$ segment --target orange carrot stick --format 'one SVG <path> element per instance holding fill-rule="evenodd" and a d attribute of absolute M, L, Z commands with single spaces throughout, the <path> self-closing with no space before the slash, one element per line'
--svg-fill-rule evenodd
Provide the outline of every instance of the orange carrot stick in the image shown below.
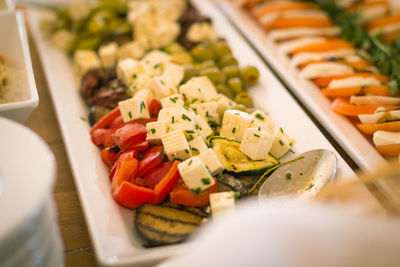
<path fill-rule="evenodd" d="M 349 97 L 358 94 L 362 92 L 362 90 L 361 86 L 355 86 L 357 87 L 338 88 L 326 88 L 322 90 L 322 92 L 325 96 L 332 97 Z"/>
<path fill-rule="evenodd" d="M 375 132 L 379 130 L 388 131 L 400 131 L 400 121 L 393 121 L 391 122 L 380 123 L 374 124 L 368 124 L 370 125 L 362 124 L 357 124 L 357 126 L 363 133 L 367 135 L 371 135 L 375 133 Z"/>
<path fill-rule="evenodd" d="M 386 76 L 380 74 L 372 73 L 349 73 L 351 74 L 336 75 L 332 76 L 324 77 L 317 78 L 313 80 L 316 85 L 322 88 L 325 87 L 327 87 L 332 80 L 337 79 L 341 79 L 353 77 L 365 77 L 365 78 L 369 77 L 373 77 L 379 81 L 383 83 L 384 83 L 388 82 L 389 78 Z"/>
<path fill-rule="evenodd" d="M 350 43 L 340 40 L 329 40 L 331 41 L 327 41 L 319 43 L 310 44 L 299 48 L 293 51 L 292 52 L 293 55 L 298 53 L 307 52 L 320 53 L 334 50 L 347 48 L 351 48 L 354 47 Z"/>
<path fill-rule="evenodd" d="M 264 26 L 264 30 L 268 31 L 272 29 L 281 28 L 302 27 L 329 27 L 333 25 L 331 20 L 323 18 L 318 18 L 300 17 L 298 18 L 281 18 L 276 20 L 271 23 Z"/>
<path fill-rule="evenodd" d="M 376 146 L 376 148 L 378 151 L 378 152 L 384 156 L 396 156 L 400 154 L 400 144 L 393 144 L 395 145 L 390 145 Z"/>

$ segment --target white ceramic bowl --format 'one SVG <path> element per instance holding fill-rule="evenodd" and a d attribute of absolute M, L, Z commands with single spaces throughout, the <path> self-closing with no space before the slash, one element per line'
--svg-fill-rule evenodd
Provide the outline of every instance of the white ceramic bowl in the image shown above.
<path fill-rule="evenodd" d="M 14 95 L 19 98 L 17 101 L 0 104 L 0 116 L 6 117 L 22 123 L 26 121 L 37 106 L 39 101 L 33 73 L 26 30 L 22 13 L 17 11 L 12 11 L 0 10 L 0 36 L 2 36 L 0 44 L 0 52 L 4 57 L 5 64 L 9 67 L 10 75 L 17 75 L 10 77 L 10 91 L 17 90 Z"/>

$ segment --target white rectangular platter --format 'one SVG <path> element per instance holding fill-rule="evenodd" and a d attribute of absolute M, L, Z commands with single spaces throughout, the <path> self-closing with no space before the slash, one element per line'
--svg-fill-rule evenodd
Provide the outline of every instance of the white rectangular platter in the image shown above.
<path fill-rule="evenodd" d="M 99 264 L 105 266 L 142 266 L 151 265 L 175 254 L 182 253 L 183 249 L 187 248 L 188 244 L 170 246 L 155 248 L 143 248 L 137 234 L 134 230 L 132 218 L 132 211 L 121 207 L 112 199 L 107 169 L 101 161 L 99 150 L 91 143 L 89 133 L 90 128 L 87 122 L 81 120 L 81 117 L 86 117 L 89 110 L 80 96 L 69 58 L 45 40 L 40 31 L 39 25 L 41 12 L 34 10 L 29 10 L 29 20 L 31 31 L 39 51 L 61 130 L 64 142 L 86 220 L 95 250 Z M 335 151 L 339 161 L 338 177 L 349 177 L 355 175 L 350 168 L 286 90 L 251 48 L 221 14 L 211 2 L 202 0 L 196 0 L 192 3 L 203 13 L 212 18 L 217 33 L 226 38 L 234 53 L 241 65 L 251 64 L 256 66 L 260 71 L 261 77 L 259 84 L 253 87 L 250 92 L 257 107 L 267 110 L 275 122 L 282 127 L 292 137 L 296 139 L 294 149 L 297 154 L 311 149 L 326 148 Z"/>
<path fill-rule="evenodd" d="M 262 56 L 280 77 L 294 94 L 328 131 L 357 164 L 360 168 L 370 171 L 387 164 L 386 160 L 379 154 L 368 139 L 361 134 L 358 130 L 347 118 L 332 111 L 330 107 L 330 101 L 327 97 L 323 96 L 319 88 L 311 82 L 300 77 L 297 70 L 289 64 L 289 58 L 278 50 L 275 44 L 257 24 L 249 14 L 238 5 L 228 0 L 223 0 L 214 2 L 219 4 L 220 8 L 227 14 L 230 20 Z"/>

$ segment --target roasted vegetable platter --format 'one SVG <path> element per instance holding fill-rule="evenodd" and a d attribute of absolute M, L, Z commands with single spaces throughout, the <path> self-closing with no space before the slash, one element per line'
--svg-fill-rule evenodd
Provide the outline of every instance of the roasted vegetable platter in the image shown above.
<path fill-rule="evenodd" d="M 129 130 L 138 132 L 137 139 L 143 138 L 143 123 L 128 123 L 133 117 L 147 109 L 152 113 L 152 105 L 148 102 L 139 101 L 135 112 L 122 104 L 136 99 L 128 81 L 121 85 L 118 80 L 106 85 L 113 90 L 121 90 L 120 99 L 108 98 L 107 88 L 100 89 L 102 94 L 94 95 L 82 93 L 81 76 L 88 73 L 87 66 L 94 62 L 92 53 L 81 54 L 73 59 L 54 45 L 43 32 L 41 22 L 45 12 L 32 9 L 29 12 L 31 31 L 39 51 L 64 140 L 70 164 L 83 208 L 85 217 L 99 263 L 106 266 L 127 266 L 151 264 L 184 251 L 185 243 L 158 247 L 158 245 L 180 241 L 173 238 L 163 239 L 146 232 L 146 226 L 151 225 L 155 217 L 180 218 L 175 234 L 168 237 L 179 237 L 194 225 L 201 225 L 210 212 L 206 209 L 194 207 L 199 205 L 181 205 L 182 194 L 165 194 L 155 186 L 152 192 L 147 181 L 138 179 L 130 183 L 137 185 L 144 183 L 140 189 L 141 203 L 126 200 L 114 190 L 109 178 L 111 170 L 105 165 L 104 149 L 98 147 L 106 146 L 107 138 L 99 140 L 90 134 L 99 129 L 105 132 L 111 125 L 106 123 L 101 127 L 102 122 L 114 116 L 118 109 Z M 337 178 L 352 176 L 353 172 L 324 136 L 308 117 L 293 98 L 266 67 L 260 59 L 211 2 L 198 0 L 190 2 L 201 14 L 211 19 L 213 30 L 217 36 L 225 39 L 235 58 L 219 59 L 219 68 L 225 62 L 238 62 L 240 67 L 250 65 L 256 67 L 259 73 L 259 81 L 254 86 L 250 80 L 247 90 L 254 103 L 255 108 L 272 119 L 280 133 L 290 136 L 290 141 L 278 140 L 282 147 L 288 146 L 287 153 L 273 152 L 279 156 L 263 155 L 264 160 L 251 160 L 230 165 L 219 158 L 225 167 L 222 173 L 220 168 L 217 174 L 197 157 L 187 157 L 186 153 L 194 153 L 193 146 L 170 153 L 168 143 L 161 137 L 161 142 L 164 146 L 165 155 L 160 156 L 160 151 L 153 143 L 147 153 L 156 155 L 154 159 L 163 159 L 165 166 L 164 171 L 175 173 L 179 163 L 176 159 L 186 159 L 181 164 L 201 166 L 197 172 L 186 172 L 192 174 L 204 171 L 206 176 L 213 174 L 211 178 L 202 179 L 202 186 L 209 185 L 216 181 L 220 187 L 233 188 L 237 191 L 245 193 L 244 182 L 239 183 L 229 178 L 242 175 L 253 176 L 265 172 L 269 167 L 293 158 L 299 153 L 312 149 L 325 148 L 335 151 L 339 163 Z M 250 156 L 243 156 L 240 142 L 233 140 L 240 130 L 234 126 L 224 130 L 224 121 L 218 135 L 207 139 L 207 144 L 213 151 L 210 155 L 231 153 L 247 159 L 260 156 L 251 154 L 252 150 L 246 152 Z M 180 91 L 201 77 L 209 77 L 200 81 L 205 88 L 212 81 L 219 80 L 208 66 L 199 77 L 195 76 L 179 82 Z M 144 130 L 145 139 L 140 143 L 125 142 L 123 134 L 119 136 L 117 146 L 120 151 L 124 145 L 146 145 L 145 141 L 156 141 L 157 136 L 153 136 L 159 128 L 155 126 Z M 174 186 L 175 192 L 200 196 L 208 189 L 199 188 L 195 186 L 185 191 L 184 181 L 180 180 Z M 225 110 L 224 118 L 230 118 L 231 123 L 243 110 L 250 111 L 250 107 L 238 105 L 228 115 Z M 99 106 L 107 109 L 105 117 L 99 114 L 93 127 L 89 125 L 88 114 L 96 118 Z M 179 136 L 182 144 L 193 141 L 189 129 Z M 192 57 L 207 57 L 207 51 L 197 51 L 195 47 L 189 47 Z M 235 101 L 251 106 L 247 97 L 245 101 L 237 94 L 229 96 Z M 180 117 L 181 121 L 191 121 L 193 114 L 182 113 Z M 139 58 L 146 64 L 146 55 L 154 53 L 154 48 Z M 178 96 L 165 99 L 173 103 L 181 101 Z M 80 48 L 90 48 L 91 42 L 85 41 Z M 166 184 L 175 179 L 171 174 L 169 179 L 158 183 Z M 65 48 L 71 53 L 77 46 L 75 41 L 74 47 Z M 156 71 L 159 66 L 154 63 L 150 71 Z M 138 205 L 144 203 L 157 203 L 158 205 Z M 232 88 L 237 85 L 227 83 L 226 87 Z M 257 111 L 250 119 L 259 118 Z M 182 52 L 177 60 L 185 60 Z M 205 111 L 205 119 L 213 115 Z M 220 93 L 226 89 L 217 85 Z M 127 208 L 123 206 L 140 207 L 137 209 Z M 107 153 L 118 152 L 110 148 Z M 136 164 L 133 160 L 123 164 Z M 141 162 L 146 159 L 146 155 L 142 155 Z M 162 231 L 168 224 L 157 229 Z M 163 53 L 169 51 L 163 50 L 155 53 Z M 209 124 L 215 129 L 219 126 Z M 185 171 L 179 171 L 183 177 Z M 259 132 L 252 132 L 254 137 Z M 114 137 L 110 142 L 117 142 Z M 163 201 L 169 197 L 171 201 Z M 97 109 L 89 108 L 88 104 Z M 147 172 L 142 167 L 141 172 Z"/>
<path fill-rule="evenodd" d="M 289 88 L 312 113 L 360 167 L 366 170 L 372 170 L 379 166 L 383 166 L 395 156 L 398 161 L 397 140 L 398 130 L 386 126 L 398 125 L 398 119 L 367 121 L 366 118 L 387 114 L 398 114 L 398 87 L 394 78 L 386 67 L 392 68 L 391 57 L 394 62 L 396 57 L 390 56 L 385 60 L 387 53 L 397 53 L 395 46 L 382 43 L 377 39 L 381 37 L 369 35 L 358 20 L 359 16 L 335 4 L 318 5 L 313 1 L 287 1 L 282 5 L 298 5 L 294 10 L 290 7 L 273 11 L 280 10 L 277 17 L 270 15 L 269 11 L 264 11 L 265 17 L 261 23 L 254 17 L 242 1 L 221 1 L 220 6 L 234 24 L 254 46 Z M 394 136 L 394 139 L 382 141 L 382 135 Z M 333 56 L 337 51 L 348 55 Z M 285 24 L 289 21 L 297 21 L 296 25 Z M 260 23 L 269 24 L 271 28 L 261 26 Z M 247 1 L 257 3 L 261 6 L 263 1 Z M 376 57 L 380 56 L 380 59 L 371 57 L 365 51 Z M 388 106 L 386 100 L 395 101 Z M 363 82 L 367 80 L 373 80 L 372 84 Z M 326 83 L 318 83 L 322 80 L 329 81 Z M 346 58 L 353 62 L 341 60 Z M 264 1 L 266 10 L 268 4 Z M 315 58 L 310 60 L 310 55 Z M 270 5 L 275 1 L 269 1 Z M 357 63 L 365 64 L 357 66 Z M 372 100 L 367 102 L 362 100 Z"/>

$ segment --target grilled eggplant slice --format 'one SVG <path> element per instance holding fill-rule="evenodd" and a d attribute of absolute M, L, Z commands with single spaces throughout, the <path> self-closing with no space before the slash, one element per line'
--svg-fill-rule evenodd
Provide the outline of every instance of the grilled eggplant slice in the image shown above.
<path fill-rule="evenodd" d="M 190 234 L 196 230 L 203 220 L 205 214 L 199 209 L 185 207 L 168 203 L 158 206 L 148 204 L 144 204 L 136 210 L 135 223 L 136 229 L 145 241 L 145 246 L 159 246 L 178 243 L 186 239 Z"/>
<path fill-rule="evenodd" d="M 223 174 L 222 176 L 218 178 L 218 192 L 222 192 L 229 191 L 239 192 L 241 196 L 245 196 L 246 194 L 246 189 L 241 180 L 238 179 L 231 175 L 227 174 Z"/>

